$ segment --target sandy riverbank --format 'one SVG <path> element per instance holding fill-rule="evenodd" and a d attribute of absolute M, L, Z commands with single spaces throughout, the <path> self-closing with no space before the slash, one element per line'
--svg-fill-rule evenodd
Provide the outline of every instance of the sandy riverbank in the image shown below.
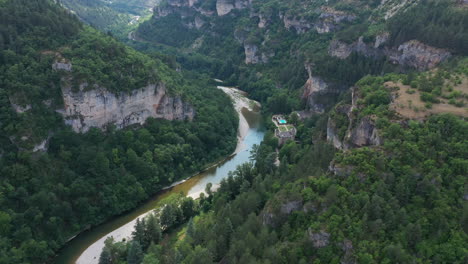
<path fill-rule="evenodd" d="M 261 104 L 257 102 L 246 97 L 246 93 L 236 88 L 227 87 L 221 86 L 216 87 L 221 90 L 231 97 L 235 109 L 238 113 L 239 117 L 238 140 L 238 143 L 234 154 L 239 153 L 244 147 L 243 140 L 247 134 L 249 130 L 249 125 L 245 117 L 242 113 L 242 109 L 245 108 L 252 112 L 257 110 L 253 108 L 259 108 Z"/>

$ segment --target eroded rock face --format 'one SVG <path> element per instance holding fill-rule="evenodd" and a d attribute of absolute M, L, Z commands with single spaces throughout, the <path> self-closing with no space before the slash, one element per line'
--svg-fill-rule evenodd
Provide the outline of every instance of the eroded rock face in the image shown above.
<path fill-rule="evenodd" d="M 321 248 L 325 247 L 329 245 L 330 234 L 322 230 L 318 232 L 314 232 L 309 228 L 307 232 L 308 234 L 309 240 L 314 244 L 312 245 L 316 248 Z"/>
<path fill-rule="evenodd" d="M 293 29 L 291 28 L 295 29 L 296 32 L 300 34 L 304 33 L 308 31 L 313 27 L 312 23 L 311 23 L 304 19 L 299 19 L 295 17 L 292 17 L 284 16 L 283 20 L 285 28 L 289 30 Z"/>
<path fill-rule="evenodd" d="M 248 64 L 256 64 L 260 62 L 261 61 L 259 56 L 258 55 L 258 47 L 255 45 L 250 44 L 246 44 L 244 45 L 245 55 L 245 63 Z"/>
<path fill-rule="evenodd" d="M 332 32 L 338 29 L 340 23 L 352 21 L 352 20 L 356 19 L 356 16 L 354 15 L 349 14 L 329 8 L 323 8 L 321 14 L 319 18 L 320 21 L 315 24 L 314 27 L 318 33 L 327 33 Z"/>
<path fill-rule="evenodd" d="M 234 3 L 232 0 L 218 0 L 216 3 L 216 8 L 218 16 L 222 16 L 226 15 L 232 11 L 235 8 Z"/>
<path fill-rule="evenodd" d="M 243 9 L 249 7 L 251 4 L 251 0 L 217 0 L 216 4 L 216 8 L 218 16 L 223 16 L 229 14 L 232 10 L 237 9 Z"/>
<path fill-rule="evenodd" d="M 327 125 L 327 141 L 332 143 L 335 148 L 339 149 L 343 149 L 343 143 L 338 134 L 336 125 L 335 121 L 331 118 L 329 118 Z"/>
<path fill-rule="evenodd" d="M 384 51 L 374 47 L 377 45 L 380 46 L 387 41 L 383 35 L 382 37 L 378 39 L 379 43 L 376 42 L 372 45 L 367 44 L 363 41 L 363 37 L 361 37 L 355 42 L 351 44 L 346 43 L 338 40 L 332 40 L 329 46 L 329 52 L 328 50 L 330 56 L 337 57 L 341 59 L 345 59 L 349 57 L 352 52 L 356 52 L 367 57 L 372 57 L 376 58 L 384 56 Z"/>
<path fill-rule="evenodd" d="M 290 29 L 294 28 L 297 33 L 301 34 L 310 31 L 308 30 L 315 29 L 319 34 L 326 33 L 335 31 L 339 28 L 339 24 L 348 21 L 356 20 L 356 16 L 340 11 L 338 11 L 328 7 L 323 7 L 317 22 L 313 23 L 304 18 L 300 17 L 293 17 L 285 15 L 283 17 L 283 21 L 286 29 L 290 30 Z"/>
<path fill-rule="evenodd" d="M 427 45 L 416 40 L 412 40 L 404 43 L 397 48 L 382 48 L 389 39 L 389 33 L 382 33 L 376 37 L 375 43 L 365 44 L 361 36 L 356 42 L 350 44 L 337 40 L 331 41 L 328 52 L 330 56 L 337 57 L 341 59 L 345 59 L 349 57 L 352 52 L 356 52 L 367 57 L 372 57 L 376 58 L 384 56 L 387 56 L 392 63 L 415 68 L 419 70 L 427 70 L 436 67 L 437 65 L 451 57 L 451 55 L 448 51 Z"/>
<path fill-rule="evenodd" d="M 353 51 L 354 49 L 353 45 L 350 45 L 341 41 L 337 40 L 332 40 L 329 46 L 329 51 L 328 51 L 330 56 L 336 57 L 341 59 L 345 59 L 349 57 Z"/>
<path fill-rule="evenodd" d="M 374 48 L 379 48 L 388 41 L 390 37 L 390 33 L 388 32 L 384 32 L 384 33 L 377 35 L 374 44 Z"/>
<path fill-rule="evenodd" d="M 20 104 L 11 103 L 11 105 L 17 114 L 18 113 L 24 113 L 28 111 L 32 108 L 31 105 L 28 104 L 24 106 L 18 105 Z"/>
<path fill-rule="evenodd" d="M 321 100 L 324 96 L 337 94 L 342 91 L 337 87 L 330 85 L 320 78 L 312 75 L 312 69 L 311 65 L 305 65 L 309 77 L 304 86 L 304 91 L 302 97 L 302 99 L 306 101 L 307 107 L 312 111 L 318 113 L 323 113 L 327 106 L 325 100 Z"/>
<path fill-rule="evenodd" d="M 281 213 L 290 215 L 293 211 L 296 211 L 301 210 L 302 206 L 303 206 L 302 201 L 298 200 L 296 201 L 290 201 L 285 203 L 281 205 Z"/>
<path fill-rule="evenodd" d="M 269 59 L 275 55 L 274 53 L 270 53 L 260 52 L 260 51 L 257 45 L 249 44 L 244 44 L 245 57 L 245 63 L 248 64 L 268 63 Z"/>
<path fill-rule="evenodd" d="M 406 8 L 407 8 L 413 4 L 417 3 L 420 0 L 382 0 L 380 5 L 379 5 L 378 9 L 385 10 L 386 10 L 384 17 L 385 20 L 387 20 Z"/>
<path fill-rule="evenodd" d="M 69 62 L 59 61 L 57 61 L 53 63 L 52 68 L 55 70 L 61 70 L 69 72 L 73 71 L 72 70 L 72 64 Z"/>
<path fill-rule="evenodd" d="M 390 60 L 401 65 L 407 65 L 415 68 L 419 70 L 424 70 L 431 69 L 435 67 L 442 62 L 448 59 L 452 55 L 448 51 L 430 46 L 420 42 L 416 40 L 411 40 L 399 46 L 397 52 L 392 52 L 390 55 Z"/>
<path fill-rule="evenodd" d="M 64 117 L 66 124 L 71 125 L 74 131 L 79 132 L 86 132 L 92 127 L 103 128 L 109 124 L 113 124 L 118 128 L 122 128 L 134 124 L 143 124 L 148 117 L 159 118 L 163 118 L 169 120 L 193 120 L 195 112 L 192 106 L 182 101 L 180 97 L 172 97 L 168 95 L 164 84 L 152 85 L 133 91 L 128 94 L 115 95 L 103 88 L 97 87 L 88 91 L 84 91 L 88 84 L 82 84 L 79 92 L 74 92 L 68 87 L 62 89 L 64 104 L 64 109 L 59 111 Z"/>
<path fill-rule="evenodd" d="M 48 147 L 49 138 L 47 138 L 47 139 L 38 144 L 34 146 L 33 151 L 34 152 L 39 152 L 39 151 L 43 152 L 47 151 Z"/>
<path fill-rule="evenodd" d="M 261 28 L 265 28 L 267 26 L 268 20 L 264 15 L 260 14 L 259 16 L 259 20 L 258 27 Z"/>
<path fill-rule="evenodd" d="M 377 146 L 382 145 L 382 140 L 375 125 L 373 120 L 368 116 L 361 119 L 356 127 L 350 130 L 347 135 L 346 138 L 347 143 L 350 144 L 350 147 Z"/>
<path fill-rule="evenodd" d="M 377 127 L 375 126 L 375 122 L 372 116 L 366 116 L 357 121 L 354 110 L 358 110 L 358 104 L 357 102 L 359 98 L 357 88 L 353 87 L 351 90 L 352 94 L 352 105 L 340 105 L 335 108 L 335 111 L 339 114 L 345 115 L 349 121 L 347 130 L 343 140 L 338 134 L 338 129 L 334 120 L 331 116 L 327 125 L 327 140 L 332 143 L 337 149 L 347 149 L 368 146 L 378 146 L 383 144 L 383 140 L 379 134 Z"/>

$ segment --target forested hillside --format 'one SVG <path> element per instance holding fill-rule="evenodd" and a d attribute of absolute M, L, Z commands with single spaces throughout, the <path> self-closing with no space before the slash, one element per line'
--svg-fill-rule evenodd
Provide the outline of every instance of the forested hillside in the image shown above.
<path fill-rule="evenodd" d="M 137 26 L 140 21 L 151 14 L 152 8 L 158 4 L 159 0 L 135 0 L 131 1 L 121 0 L 114 1 L 96 0 L 60 0 L 60 4 L 70 10 L 86 23 L 105 32 L 110 32 L 115 35 L 123 38 L 127 37 L 128 31 Z"/>
<path fill-rule="evenodd" d="M 324 81 L 329 87 L 322 92 L 332 98 L 336 97 L 336 91 L 345 89 L 367 74 L 379 74 L 397 71 L 423 70 L 437 66 L 451 55 L 467 55 L 468 40 L 466 4 L 455 0 L 434 1 L 430 0 L 414 1 L 375 1 L 363 0 L 341 1 L 276 1 L 247 1 L 243 0 L 229 1 L 183 1 L 165 0 L 155 9 L 153 18 L 141 24 L 135 34 L 138 40 L 145 40 L 145 44 L 137 44 L 139 48 L 147 49 L 166 50 L 168 46 L 180 50 L 176 55 L 180 63 L 186 68 L 205 72 L 249 91 L 254 98 L 266 103 L 266 107 L 273 112 L 285 112 L 304 107 L 305 98 L 301 98 L 302 88 L 308 77 L 307 67 L 311 69 L 310 75 Z M 313 109 L 317 107 L 306 103 L 306 107 Z M 326 107 L 331 108 L 334 103 L 327 103 Z"/>
<path fill-rule="evenodd" d="M 206 195 L 195 201 L 186 198 L 174 197 L 163 207 L 156 210 L 154 215 L 137 223 L 132 241 L 122 242 L 108 240 L 101 256 L 100 263 L 228 263 L 465 263 L 468 257 L 468 209 L 467 205 L 468 145 L 468 122 L 460 117 L 444 113 L 435 114 L 423 120 L 415 121 L 403 116 L 392 108 L 396 100 L 390 95 L 398 89 L 387 84 L 406 82 L 408 75 L 389 74 L 377 77 L 368 76 L 357 82 L 353 92 L 337 105 L 331 114 L 313 118 L 299 126 L 298 143 L 290 141 L 279 152 L 280 166 L 275 166 L 272 156 L 278 143 L 271 135 L 252 153 L 252 162 L 238 167 L 221 185 L 215 194 L 207 185 Z M 355 124 L 344 128 L 352 130 L 361 129 L 362 120 L 373 120 L 379 140 L 360 146 L 355 135 L 345 139 L 351 148 L 338 150 L 325 141 L 334 136 L 330 124 L 339 122 L 342 108 L 352 109 L 350 122 Z M 449 70 L 455 74 L 445 76 L 445 80 L 468 77 L 466 60 Z M 423 79 L 425 73 L 416 77 Z"/>
<path fill-rule="evenodd" d="M 209 183 L 199 199 L 186 198 L 182 194 L 169 197 L 146 218 L 138 220 L 131 240 L 108 239 L 99 259 L 99 264 L 247 263 L 468 263 L 468 61 L 468 4 L 466 0 L 182 0 L 142 1 L 0 0 L 0 263 L 49 263 L 57 251 L 73 236 L 133 208 L 165 186 L 190 175 L 233 152 L 236 140 L 237 116 L 228 97 L 214 87 L 213 78 L 221 79 L 225 86 L 237 86 L 262 103 L 262 110 L 268 131 L 262 144 L 253 148 L 250 162 L 240 166 L 215 188 Z M 279 145 L 272 117 L 280 113 L 297 132 L 294 139 Z M 129 112 L 122 110 L 105 112 L 113 105 L 128 106 Z M 144 21 L 135 18 L 152 9 L 152 18 Z M 126 39 L 127 46 L 116 40 L 113 35 Z"/>
<path fill-rule="evenodd" d="M 265 115 L 306 109 L 310 116 L 299 119 L 292 113 L 288 118 L 298 129 L 295 140 L 278 147 L 278 140 L 271 131 L 252 153 L 251 162 L 237 167 L 214 193 L 207 184 L 206 193 L 197 200 L 174 196 L 149 217 L 138 222 L 131 241 L 108 240 L 100 258 L 100 263 L 398 263 L 466 263 L 468 259 L 468 177 L 468 122 L 468 73 L 467 69 L 468 26 L 466 1 L 338 1 L 225 1 L 221 0 L 201 1 L 165 0 L 156 8 L 152 19 L 141 24 L 135 34 L 135 46 L 146 51 L 164 50 L 174 54 L 183 67 L 224 79 L 226 83 L 240 86 L 263 103 Z"/>
<path fill-rule="evenodd" d="M 205 79 L 190 80 L 156 58 L 147 56 L 121 44 L 113 38 L 83 24 L 74 16 L 53 1 L 45 0 L 0 0 L 0 215 L 0 263 L 46 263 L 66 241 L 79 232 L 98 224 L 111 217 L 133 208 L 165 186 L 190 175 L 233 151 L 236 142 L 237 118 L 228 98 Z M 176 96 L 194 108 L 194 121 L 170 121 L 150 118 L 144 126 L 134 125 L 120 130 L 111 125 L 101 128 L 92 128 L 86 133 L 78 134 L 64 121 L 64 91 L 68 88 L 79 94 L 95 89 L 120 96 L 133 93 L 150 84 L 156 84 L 167 88 L 167 96 Z"/>

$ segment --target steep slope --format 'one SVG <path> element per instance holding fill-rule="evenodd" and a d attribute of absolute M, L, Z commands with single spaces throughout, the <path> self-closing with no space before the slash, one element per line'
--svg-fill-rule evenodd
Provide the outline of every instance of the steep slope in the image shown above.
<path fill-rule="evenodd" d="M 240 85 L 259 100 L 266 102 L 267 95 L 273 94 L 283 99 L 282 107 L 276 109 L 273 104 L 266 104 L 271 111 L 300 108 L 299 94 L 309 95 L 302 99 L 304 105 L 311 110 L 321 112 L 332 105 L 337 88 L 351 85 L 367 74 L 380 74 L 384 72 L 432 69 L 453 56 L 467 55 L 468 25 L 465 4 L 459 1 L 367 1 L 363 0 L 341 1 L 241 1 L 220 1 L 163 1 L 155 10 L 152 19 L 141 24 L 135 34 L 135 39 L 177 47 L 183 55 L 179 59 L 185 67 L 198 69 L 212 66 L 214 76 L 227 80 L 231 83 Z M 330 88 L 327 104 L 314 104 L 314 93 L 299 91 L 307 81 L 306 90 L 310 88 L 310 78 L 321 78 Z M 295 97 L 297 101 L 287 101 L 285 97 Z M 207 56 L 192 56 L 194 52 Z M 327 94 L 325 89 L 320 96 Z"/>
<path fill-rule="evenodd" d="M 101 256 L 104 262 L 109 252 L 120 252 L 112 256 L 125 262 L 125 252 L 132 257 L 136 248 L 145 250 L 145 255 L 139 258 L 156 263 L 198 263 L 311 263 L 465 263 L 467 258 L 468 228 L 467 186 L 468 160 L 468 123 L 464 118 L 441 111 L 419 121 L 402 115 L 394 108 L 397 97 L 393 96 L 398 90 L 392 83 L 405 82 L 415 76 L 391 74 L 383 76 L 367 76 L 355 84 L 352 97 L 340 102 L 330 116 L 327 130 L 327 116 L 309 120 L 299 126 L 297 142 L 288 142 L 279 152 L 280 165 L 276 166 L 277 142 L 270 136 L 252 153 L 256 164 L 248 163 L 236 169 L 214 194 L 210 192 L 192 205 L 197 215 L 173 235 L 161 242 L 161 233 L 150 232 L 154 229 L 167 232 L 165 223 L 186 211 L 186 200 L 169 201 L 153 216 L 138 224 L 132 241 L 108 243 Z M 422 73 L 416 78 L 419 85 L 426 77 L 431 77 L 436 89 L 441 87 L 435 80 L 442 77 L 444 94 L 453 81 L 468 79 L 466 59 L 452 68 L 439 71 L 439 78 L 433 71 Z M 337 145 L 330 132 L 330 123 L 345 127 L 343 134 L 346 151 L 335 149 L 324 141 L 326 136 Z M 351 122 L 340 122 L 342 115 Z M 466 100 L 466 93 L 458 99 Z M 468 113 L 465 107 L 463 117 Z"/>
<path fill-rule="evenodd" d="M 111 32 L 121 37 L 126 37 L 125 33 L 128 33 L 128 31 L 139 23 L 139 21 L 150 14 L 154 5 L 155 7 L 160 0 L 146 0 L 142 1 L 138 0 L 130 1 L 116 0 L 118 1 L 92 0 L 63 0 L 59 2 L 65 7 L 77 15 L 82 21 L 106 32 Z"/>
<path fill-rule="evenodd" d="M 0 263 L 45 263 L 68 240 L 78 233 L 132 208 L 162 188 L 201 169 L 208 164 L 232 152 L 236 144 L 237 118 L 229 99 L 205 79 L 189 80 L 159 60 L 142 54 L 83 24 L 74 16 L 53 1 L 45 0 L 0 0 L 0 235 Z"/>

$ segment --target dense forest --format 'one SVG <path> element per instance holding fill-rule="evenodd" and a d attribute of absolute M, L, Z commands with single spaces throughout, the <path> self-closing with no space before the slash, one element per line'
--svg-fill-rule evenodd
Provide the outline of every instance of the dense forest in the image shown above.
<path fill-rule="evenodd" d="M 279 154 L 281 165 L 276 167 L 270 155 L 275 155 L 276 141 L 269 137 L 251 153 L 252 162 L 240 166 L 225 179 L 216 193 L 210 191 L 211 186 L 207 185 L 206 194 L 194 202 L 189 198 L 173 197 L 166 202 L 167 206 L 156 209 L 153 215 L 137 223 L 132 241 L 118 242 L 108 239 L 99 263 L 231 263 L 465 263 L 468 256 L 466 245 L 468 241 L 468 208 L 466 204 L 466 177 L 468 173 L 467 151 L 468 123 L 459 117 L 448 114 L 434 115 L 422 122 L 401 119 L 390 107 L 390 96 L 383 84 L 389 81 L 403 81 L 408 76 L 391 74 L 381 77 L 366 77 L 356 84 L 361 95 L 358 116 L 377 114 L 377 124 L 384 137 L 384 145 L 351 149 L 345 152 L 337 151 L 325 141 L 328 116 L 324 115 L 307 120 L 299 128 L 299 144 L 292 141 L 283 146 Z M 330 171 L 330 162 L 336 168 L 344 168 Z M 463 68 L 465 77 L 468 72 Z M 342 102 L 349 102 L 349 97 Z"/>
<path fill-rule="evenodd" d="M 307 78 L 307 74 L 304 65 L 314 65 L 312 72 L 314 76 L 319 76 L 333 86 L 350 86 L 369 73 L 376 75 L 392 72 L 409 71 L 404 67 L 395 65 L 387 56 L 377 56 L 353 52 L 349 57 L 342 59 L 330 55 L 329 48 L 332 40 L 338 40 L 348 43 L 356 43 L 361 36 L 364 42 L 371 46 L 379 34 L 389 32 L 390 38 L 384 45 L 387 49 L 396 48 L 404 42 L 415 39 L 436 47 L 448 49 L 455 54 L 465 55 L 468 44 L 468 23 L 465 9 L 454 0 L 434 1 L 430 0 L 418 1 L 411 1 L 392 17 L 384 19 L 390 7 L 378 7 L 379 1 L 362 0 L 344 1 L 284 1 L 270 0 L 258 2 L 254 0 L 248 8 L 232 10 L 228 15 L 203 17 L 204 23 L 200 28 L 194 27 L 190 19 L 201 15 L 192 11 L 202 9 L 216 13 L 216 1 L 195 1 L 191 11 L 187 6 L 180 7 L 180 12 L 175 11 L 168 1 L 164 1 L 156 8 L 153 17 L 139 25 L 136 34 L 140 41 L 130 44 L 141 50 L 160 51 L 172 54 L 184 68 L 204 72 L 214 77 L 225 80 L 228 84 L 237 85 L 250 93 L 253 98 L 266 104 L 266 108 L 273 112 L 286 112 L 303 107 L 298 98 L 298 89 L 302 88 Z M 351 14 L 356 18 L 333 26 L 330 32 L 320 33 L 312 29 L 305 32 L 296 32 L 295 28 L 285 28 L 285 18 L 289 17 L 304 27 L 312 27 L 321 23 L 320 7 L 326 5 L 334 10 L 331 14 L 347 15 Z M 258 47 L 257 53 L 268 57 L 267 62 L 248 65 L 244 64 L 246 44 Z M 265 26 L 259 27 L 259 16 L 267 22 Z M 279 98 L 273 102 L 268 103 L 269 97 Z M 387 1 L 397 6 L 399 1 Z"/>
<path fill-rule="evenodd" d="M 230 104 L 230 99 L 217 89 L 205 78 L 191 79 L 176 72 L 155 56 L 150 57 L 125 46 L 109 36 L 82 24 L 76 17 L 52 1 L 44 0 L 11 0 L 0 2 L 0 206 L 0 263 L 45 263 L 71 237 L 79 232 L 133 208 L 163 187 L 203 169 L 207 165 L 231 153 L 235 147 L 237 126 L 237 116 Z M 151 83 L 164 82 L 171 93 L 180 95 L 194 106 L 197 114 L 193 122 L 149 119 L 143 127 L 134 126 L 119 131 L 110 125 L 106 130 L 92 129 L 84 134 L 77 134 L 64 124 L 63 117 L 54 110 L 63 107 L 61 84 L 66 73 L 53 70 L 52 64 L 58 58 L 64 58 L 73 64 L 71 76 L 75 88 L 82 82 L 99 85 L 117 94 L 131 91 Z M 46 139 L 48 143 L 48 152 L 37 151 L 36 146 Z"/>
<path fill-rule="evenodd" d="M 277 12 L 314 21 L 320 18 L 314 11 L 319 9 L 325 1 L 273 1 L 253 2 L 249 8 L 235 10 L 225 16 L 208 16 L 208 21 L 198 29 L 190 25 L 190 9 L 183 5 L 183 16 L 176 12 L 165 14 L 156 10 L 153 18 L 140 25 L 137 32 L 140 39 L 131 45 L 146 51 L 163 51 L 174 56 L 184 68 L 224 79 L 226 83 L 240 86 L 263 104 L 263 111 L 268 116 L 273 113 L 287 113 L 304 107 L 299 98 L 308 75 L 304 64 L 313 66 L 312 73 L 330 83 L 355 88 L 340 94 L 338 102 L 329 112 L 294 122 L 298 129 L 296 141 L 290 141 L 277 150 L 277 142 L 272 133 L 268 133 L 263 143 L 252 151 L 251 162 L 240 166 L 223 181 L 217 192 L 212 192 L 210 184 L 198 200 L 177 196 L 171 197 L 149 217 L 137 222 L 131 241 L 116 241 L 108 239 L 100 257 L 99 263 L 361 263 L 464 263 L 468 260 L 467 235 L 468 208 L 466 204 L 468 165 L 466 107 L 467 60 L 459 57 L 452 59 L 435 70 L 420 73 L 393 63 L 385 56 L 372 57 L 355 51 L 344 59 L 331 56 L 329 51 L 330 42 L 336 40 L 349 44 L 356 43 L 361 36 L 366 45 L 375 42 L 380 33 L 388 32 L 389 40 L 383 47 L 390 50 L 414 38 L 434 47 L 446 49 L 456 56 L 466 56 L 468 22 L 466 12 L 459 1 L 412 1 L 400 11 L 384 19 L 387 11 L 381 1 L 326 1 L 335 11 L 356 14 L 357 19 L 347 22 L 335 32 L 320 34 L 312 30 L 305 33 L 284 29 L 284 22 L 272 15 Z M 349 140 L 352 131 L 362 125 L 368 119 L 380 136 L 379 142 L 361 147 L 334 148 L 329 140 L 330 124 L 334 122 L 339 139 Z M 276 54 L 263 63 L 245 65 L 244 46 L 245 42 L 257 45 L 261 51 Z M 216 11 L 216 1 L 194 1 L 195 8 Z M 257 27 L 259 13 L 267 17 L 268 28 Z M 428 112 L 427 116 L 412 121 L 409 113 L 418 115 Z M 399 97 L 414 96 L 403 105 Z M 163 11 L 170 1 L 163 1 L 159 8 Z M 275 165 L 276 156 L 280 161 L 280 166 Z"/>
<path fill-rule="evenodd" d="M 99 264 L 240 263 L 462 263 L 468 262 L 468 140 L 467 106 L 468 102 L 468 15 L 465 1 L 452 0 L 388 1 L 368 0 L 273 0 L 257 1 L 237 0 L 228 14 L 218 15 L 220 0 L 130 0 L 100 1 L 80 0 L 0 0 L 0 263 L 50 263 L 57 252 L 74 235 L 134 208 L 171 183 L 190 176 L 233 152 L 235 146 L 238 119 L 230 100 L 210 79 L 221 78 L 226 86 L 237 86 L 262 103 L 262 113 L 267 121 L 272 114 L 283 113 L 297 128 L 296 139 L 280 146 L 273 132 L 275 125 L 268 121 L 265 139 L 251 151 L 251 160 L 229 173 L 215 192 L 210 183 L 197 200 L 179 194 L 167 198 L 146 218 L 138 220 L 130 240 L 107 239 L 99 260 Z M 59 112 L 64 108 L 62 89 L 64 82 L 70 83 L 73 91 L 101 86 L 118 96 L 131 93 L 149 84 L 163 83 L 171 95 L 178 96 L 195 108 L 196 115 L 193 121 L 172 121 L 150 118 L 144 124 L 118 129 L 113 125 L 80 133 L 74 132 Z M 404 59 L 424 61 L 450 54 L 430 70 L 402 64 L 397 60 L 400 45 L 417 40 L 420 49 Z M 326 84 L 324 91 L 328 103 L 321 113 L 311 113 L 304 91 L 313 81 Z M 57 71 L 52 65 L 58 61 L 73 64 L 72 71 Z M 363 134 L 368 135 L 364 143 L 352 141 Z M 306 109 L 305 118 L 289 113 Z M 338 43 L 339 56 L 332 52 L 333 43 Z"/>

